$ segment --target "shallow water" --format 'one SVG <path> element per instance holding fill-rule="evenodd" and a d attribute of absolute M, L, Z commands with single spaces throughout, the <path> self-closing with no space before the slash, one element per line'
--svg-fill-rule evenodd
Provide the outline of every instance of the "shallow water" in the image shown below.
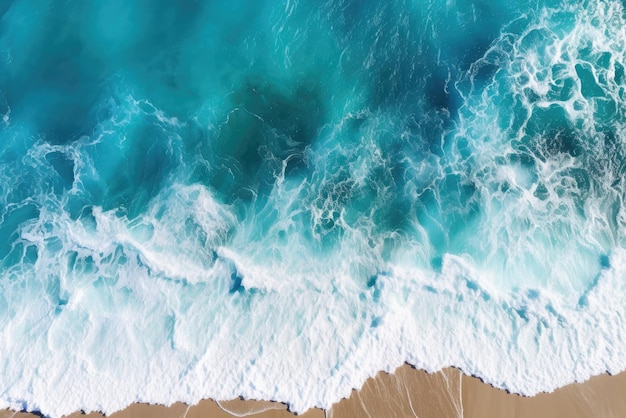
<path fill-rule="evenodd" d="M 30 2 L 16 0 L 0 6 L 0 348 L 0 407 L 36 409 L 55 417 L 78 409 L 112 412 L 134 401 L 163 403 L 244 397 L 285 401 L 296 411 L 331 405 L 380 369 L 390 371 L 405 361 L 430 371 L 452 365 L 509 391 L 531 395 L 606 371 L 617 372 L 626 368 L 625 231 L 625 13 L 620 1 L 515 1 L 500 5 L 485 1 L 310 1 L 140 2 L 41 1 L 35 10 Z"/>

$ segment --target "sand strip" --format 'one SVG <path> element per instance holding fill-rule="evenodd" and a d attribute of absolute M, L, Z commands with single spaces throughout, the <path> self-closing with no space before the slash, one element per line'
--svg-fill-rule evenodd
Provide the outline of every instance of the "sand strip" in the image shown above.
<path fill-rule="evenodd" d="M 574 383 L 549 394 L 542 394 L 532 397 L 522 397 L 496 389 L 475 378 L 463 375 L 459 370 L 451 368 L 432 374 L 404 365 L 391 374 L 379 372 L 375 378 L 368 379 L 360 390 L 353 390 L 351 396 L 338 402 L 327 412 L 315 408 L 300 416 L 306 418 L 344 418 L 378 417 L 393 418 L 510 418 L 620 418 L 626 416 L 626 372 L 613 376 L 604 375 L 595 377 L 584 383 Z M 284 404 L 274 402 L 237 400 L 222 401 L 205 400 L 194 406 L 177 403 L 169 407 L 155 405 L 135 404 L 110 416 L 114 418 L 224 418 L 241 417 L 266 418 L 288 418 L 293 417 Z M 0 412 L 0 418 L 34 418 L 33 414 L 5 410 Z M 99 413 L 87 414 L 73 413 L 70 418 L 103 418 Z"/>

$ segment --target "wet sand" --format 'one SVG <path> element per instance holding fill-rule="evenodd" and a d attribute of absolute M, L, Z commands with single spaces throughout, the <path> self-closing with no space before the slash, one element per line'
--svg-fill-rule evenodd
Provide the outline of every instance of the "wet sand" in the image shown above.
<path fill-rule="evenodd" d="M 522 397 L 496 389 L 475 378 L 463 375 L 459 370 L 451 368 L 432 374 L 404 365 L 391 374 L 380 372 L 374 379 L 368 379 L 360 390 L 353 390 L 351 396 L 338 402 L 329 410 L 312 409 L 300 416 L 304 418 L 358 418 L 362 417 L 381 418 L 405 417 L 436 418 L 616 418 L 626 417 L 626 372 L 613 376 L 604 375 L 595 377 L 584 383 L 574 383 L 549 394 L 542 394 L 532 397 Z M 156 405 L 134 404 L 124 410 L 111 415 L 112 418 L 228 418 L 244 416 L 258 418 L 289 418 L 294 416 L 285 405 L 276 402 L 235 400 L 222 402 L 203 400 L 198 405 L 190 406 L 180 403 L 167 407 Z M 34 418 L 33 414 L 0 410 L 0 418 Z M 78 412 L 68 416 L 72 418 L 103 418 L 100 413 L 82 414 Z"/>
<path fill-rule="evenodd" d="M 594 377 L 583 383 L 574 383 L 550 393 L 544 393 L 531 397 L 522 397 L 504 392 L 483 383 L 478 379 L 465 376 L 463 380 L 463 395 L 464 417 L 473 418 L 485 417 L 544 418 L 626 418 L 626 371 L 615 376 L 603 375 Z"/>

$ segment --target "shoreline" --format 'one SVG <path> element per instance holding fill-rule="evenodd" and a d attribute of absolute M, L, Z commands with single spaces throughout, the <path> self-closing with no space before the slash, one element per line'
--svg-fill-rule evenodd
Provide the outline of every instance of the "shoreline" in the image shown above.
<path fill-rule="evenodd" d="M 405 363 L 392 373 L 380 372 L 374 377 L 368 379 L 360 389 L 353 389 L 349 397 L 339 400 L 327 411 L 313 408 L 297 417 L 310 418 L 355 418 L 363 416 L 372 416 L 436 418 L 504 418 L 567 417 L 577 418 L 622 416 L 626 408 L 626 371 L 615 375 L 604 374 L 593 377 L 582 383 L 572 383 L 549 393 L 542 393 L 529 397 L 513 394 L 484 383 L 478 378 L 466 375 L 456 368 L 447 368 L 431 374 Z M 111 418 L 177 418 L 181 417 L 190 418 L 210 417 L 223 418 L 241 417 L 270 418 L 287 418 L 297 416 L 288 410 L 286 404 L 272 401 L 242 400 L 217 401 L 206 399 L 193 406 L 178 402 L 170 406 L 136 403 L 110 415 Z M 34 418 L 43 415 L 21 411 L 1 410 L 0 418 Z M 65 418 L 104 418 L 103 414 L 97 412 L 85 413 L 78 410 Z"/>

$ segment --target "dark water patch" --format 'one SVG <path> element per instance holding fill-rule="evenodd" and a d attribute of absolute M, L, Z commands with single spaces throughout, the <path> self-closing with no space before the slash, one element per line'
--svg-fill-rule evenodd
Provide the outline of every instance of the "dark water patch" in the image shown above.
<path fill-rule="evenodd" d="M 27 96 L 16 105 L 14 114 L 17 120 L 29 120 L 36 124 L 38 132 L 43 135 L 44 139 L 51 144 L 67 144 L 77 140 L 86 135 L 90 135 L 97 123 L 96 117 L 92 110 L 99 100 L 99 94 L 95 92 L 87 92 L 76 89 L 52 89 L 48 87 L 46 92 L 38 90 Z M 75 81 L 76 85 L 82 84 Z"/>
<path fill-rule="evenodd" d="M 443 265 L 443 257 L 439 256 L 438 256 L 431 258 L 430 263 L 431 269 L 432 267 L 434 271 L 438 273 L 441 273 Z M 427 290 L 431 292 L 436 293 L 435 289 L 429 286 L 427 286 Z"/>
<path fill-rule="evenodd" d="M 602 269 L 608 269 L 611 267 L 610 260 L 609 256 L 606 254 L 602 254 L 599 259 L 600 265 Z"/>
<path fill-rule="evenodd" d="M 82 218 L 85 213 L 88 213 L 92 218 L 92 211 L 91 206 L 93 201 L 101 201 L 102 197 L 94 199 L 92 194 L 86 192 L 82 187 L 80 193 L 71 193 L 65 195 L 65 201 L 62 209 L 69 215 L 70 219 L 75 220 Z"/>
<path fill-rule="evenodd" d="M 160 126 L 147 119 L 135 123 L 128 132 L 118 132 L 110 138 L 96 145 L 90 152 L 100 177 L 97 182 L 81 182 L 92 199 L 94 204 L 101 206 L 105 210 L 120 209 L 133 217 L 145 210 L 147 203 L 159 193 L 170 173 L 175 167 L 176 158 L 175 151 L 172 147 L 169 133 Z"/>
<path fill-rule="evenodd" d="M 322 95 L 318 86 L 319 82 L 312 79 L 302 84 L 298 83 L 292 86 L 273 83 L 263 77 L 261 79 L 246 81 L 231 97 L 231 101 L 236 108 L 240 108 L 252 115 L 259 118 L 268 129 L 276 131 L 280 135 L 284 136 L 292 142 L 306 146 L 312 143 L 319 129 L 320 121 L 324 114 Z M 269 148 L 279 154 L 287 152 L 291 149 L 281 149 L 279 144 L 268 143 Z"/>
<path fill-rule="evenodd" d="M 460 210 L 467 208 L 468 203 L 474 198 L 477 191 L 476 186 L 472 183 L 466 180 L 461 174 L 455 173 L 451 173 L 446 175 L 440 187 L 441 189 L 441 198 L 444 207 Z"/>
<path fill-rule="evenodd" d="M 575 187 L 576 194 L 577 192 L 583 200 L 588 197 L 587 192 L 589 192 L 591 188 L 591 183 L 593 179 L 595 173 L 589 173 L 587 168 L 576 167 L 572 167 L 562 171 L 562 175 L 564 179 L 572 179 L 571 185 Z"/>
<path fill-rule="evenodd" d="M 348 45 L 342 52 L 342 65 L 345 73 L 352 82 L 362 86 L 368 97 L 367 102 L 371 110 L 402 105 L 408 109 L 415 109 L 424 99 L 423 91 L 426 78 L 431 72 L 429 64 L 435 64 L 434 52 L 428 50 L 428 42 L 422 31 L 423 25 L 421 13 L 405 2 L 391 3 L 356 2 L 344 1 L 332 5 L 327 15 L 328 22 L 340 45 Z"/>
<path fill-rule="evenodd" d="M 590 64 L 585 63 L 583 64 L 576 64 L 575 69 L 580 81 L 581 94 L 588 99 L 595 97 L 603 97 L 604 93 L 603 89 L 599 86 L 596 79 L 594 75 L 593 69 Z"/>
<path fill-rule="evenodd" d="M 447 66 L 436 66 L 431 73 L 426 79 L 426 84 L 424 90 L 424 94 L 427 101 L 428 108 L 440 112 L 445 112 L 451 119 L 455 119 L 463 100 L 455 85 L 459 75 L 457 71 L 451 64 Z"/>
<path fill-rule="evenodd" d="M 417 124 L 418 129 L 412 131 L 418 131 L 417 136 L 428 144 L 428 151 L 433 154 L 445 158 L 445 137 L 454 130 L 458 119 L 458 113 L 463 101 L 461 96 L 455 85 L 458 76 L 456 70 L 452 69 L 437 68 L 426 80 L 424 95 L 426 99 L 426 107 L 423 113 L 419 113 L 414 116 L 414 120 Z"/>
<path fill-rule="evenodd" d="M 378 276 L 377 275 L 373 275 L 368 278 L 366 284 L 368 288 L 372 288 L 372 287 L 376 286 L 378 280 Z"/>
<path fill-rule="evenodd" d="M 11 1 L 8 1 L 0 3 L 0 20 L 2 19 L 7 12 L 11 6 L 12 2 Z M 3 29 L 4 28 L 0 27 L 0 35 L 1 37 L 4 33 Z"/>
<path fill-rule="evenodd" d="M 410 215 L 412 207 L 411 203 L 406 197 L 396 194 L 389 197 L 385 202 L 384 206 L 375 212 L 373 217 L 374 221 L 381 231 L 392 231 L 393 233 L 402 235 L 407 234 L 412 234 L 414 229 Z"/>
<path fill-rule="evenodd" d="M 313 79 L 310 84 L 298 84 L 291 86 L 282 86 L 262 79 L 254 81 L 247 81 L 230 96 L 232 109 L 224 118 L 225 122 L 221 125 L 215 138 L 209 139 L 214 156 L 207 156 L 222 169 L 208 172 L 210 185 L 221 193 L 225 202 L 235 198 L 246 200 L 267 196 L 273 187 L 277 178 L 284 173 L 285 177 L 305 177 L 308 171 L 307 149 L 315 140 L 324 117 L 324 103 Z"/>
<path fill-rule="evenodd" d="M 35 90 L 30 90 L 37 98 L 33 98 L 26 103 L 27 108 L 21 110 L 30 113 L 30 118 L 36 120 L 40 131 L 45 134 L 47 141 L 58 144 L 63 144 L 77 139 L 84 135 L 89 134 L 95 125 L 94 115 L 91 111 L 99 95 L 97 83 L 89 69 L 82 67 L 86 64 L 83 60 L 83 46 L 79 39 L 69 35 L 50 45 L 50 50 L 57 52 L 53 55 L 42 54 L 45 59 L 37 63 L 42 72 L 34 80 L 30 80 L 29 87 Z M 92 60 L 91 64 L 95 66 L 96 62 Z"/>
<path fill-rule="evenodd" d="M 362 31 L 368 20 L 368 17 L 372 15 L 372 3 L 368 2 L 358 2 L 346 0 L 326 2 L 325 10 L 330 19 L 335 23 L 333 27 L 345 36 L 351 34 L 355 31 Z"/>
<path fill-rule="evenodd" d="M 23 204 L 25 205 L 7 207 L 0 212 L 2 222 L 0 224 L 0 259 L 4 259 L 11 251 L 13 246 L 18 240 L 20 236 L 20 227 L 26 223 L 39 217 L 40 210 L 35 204 Z"/>
<path fill-rule="evenodd" d="M 577 86 L 573 78 L 565 78 L 563 79 L 555 79 L 554 82 L 550 84 L 550 89 L 546 96 L 549 101 L 567 101 L 571 99 L 576 92 Z M 554 74 L 552 78 L 555 78 Z"/>
<path fill-rule="evenodd" d="M 514 310 L 518 317 L 527 322 L 530 320 L 529 315 L 529 314 L 526 308 L 516 308 Z"/>
<path fill-rule="evenodd" d="M 236 293 L 241 293 L 246 290 L 245 289 L 242 284 L 243 278 L 237 271 L 233 271 L 231 274 L 230 283 L 229 293 L 233 294 Z"/>
<path fill-rule="evenodd" d="M 9 251 L 4 257 L 1 264 L 6 267 L 14 266 L 20 264 L 34 264 L 37 259 L 37 251 L 35 247 L 33 252 L 32 246 L 25 247 L 25 245 L 21 242 L 14 242 L 11 246 Z M 0 229 L 0 235 L 2 232 Z"/>
<path fill-rule="evenodd" d="M 573 131 L 552 131 L 554 130 L 544 133 L 546 141 L 544 149 L 550 155 L 554 155 L 562 153 L 576 157 L 580 156 L 584 153 L 585 149 L 582 143 L 583 139 L 580 133 Z"/>
<path fill-rule="evenodd" d="M 47 154 L 45 158 L 50 164 L 59 176 L 62 182 L 54 182 L 53 186 L 57 194 L 72 187 L 74 180 L 74 161 L 65 154 L 58 152 L 52 152 Z"/>
<path fill-rule="evenodd" d="M 536 167 L 536 158 L 532 155 L 527 152 L 525 152 L 526 146 L 518 143 L 516 147 L 520 149 L 518 152 L 513 152 L 507 155 L 507 162 L 504 164 L 513 166 L 518 165 L 530 171 L 535 171 Z"/>
<path fill-rule="evenodd" d="M 472 74 L 471 78 L 473 84 L 473 88 L 480 90 L 490 83 L 494 78 L 497 72 L 500 68 L 499 66 L 491 63 L 483 63 L 478 65 Z"/>
<path fill-rule="evenodd" d="M 57 14 L 51 9 L 42 11 L 47 18 L 33 26 L 30 41 L 38 46 L 36 53 L 29 52 L 33 44 L 16 37 L 9 37 L 9 48 L 18 52 L 16 62 L 19 66 L 19 71 L 6 72 L 0 87 L 12 109 L 12 117 L 16 120 L 27 121 L 36 127 L 38 134 L 44 135 L 47 141 L 56 144 L 65 144 L 91 132 L 96 123 L 95 117 L 91 110 L 100 97 L 100 83 L 104 76 L 100 63 L 86 49 L 80 35 L 76 30 L 80 25 L 79 17 L 72 13 L 64 12 Z"/>
<path fill-rule="evenodd" d="M 199 63 L 204 66 L 206 76 L 211 77 L 210 66 L 203 57 L 211 55 L 207 42 L 196 45 L 196 62 L 187 62 L 184 53 L 190 46 L 187 39 L 197 31 L 202 18 L 206 17 L 207 3 L 190 0 L 184 0 L 176 3 L 146 3 L 140 9 L 140 13 L 122 2 L 84 4 L 83 38 L 104 68 L 108 77 L 120 75 L 132 85 L 134 94 L 148 99 L 157 107 L 170 115 L 183 118 L 202 104 L 203 98 L 196 92 L 204 90 L 201 79 L 191 77 L 189 68 L 196 68 Z M 116 25 L 106 24 L 102 21 L 107 18 L 116 21 Z"/>
<path fill-rule="evenodd" d="M 373 109 L 377 109 L 397 105 L 403 105 L 410 109 L 417 109 L 417 105 L 424 99 L 421 93 L 425 83 L 424 79 L 431 70 L 423 67 L 420 63 L 418 68 L 415 68 L 416 63 L 411 63 L 412 59 L 403 54 L 399 54 L 398 56 L 390 57 L 388 62 L 378 64 L 373 71 L 369 102 Z"/>
<path fill-rule="evenodd" d="M 544 161 L 551 156 L 563 153 L 576 157 L 580 156 L 586 151 L 581 133 L 573 126 L 563 108 L 557 105 L 551 105 L 544 108 L 536 106 L 528 122 L 526 131 L 529 141 L 528 146 L 534 155 Z"/>
<path fill-rule="evenodd" d="M 437 44 L 441 49 L 442 54 L 448 62 L 452 63 L 463 72 L 467 71 L 471 65 L 483 57 L 493 43 L 499 36 L 502 27 L 519 17 L 518 8 L 514 1 L 505 5 L 486 2 L 469 2 L 457 3 L 453 9 L 441 4 L 437 10 L 436 29 L 438 42 Z M 530 8 L 526 3 L 525 7 Z"/>
<path fill-rule="evenodd" d="M 624 81 L 625 70 L 623 65 L 617 61 L 614 61 L 614 73 L 615 81 L 618 85 L 622 85 Z"/>
<path fill-rule="evenodd" d="M 450 95 L 448 91 L 450 81 L 447 77 L 447 74 L 443 74 L 440 72 L 434 73 L 426 80 L 425 95 L 430 108 L 441 109 L 454 110 L 451 104 L 452 103 Z"/>
<path fill-rule="evenodd" d="M 526 124 L 529 117 L 530 112 L 523 100 L 515 96 L 502 98 L 502 110 L 499 115 L 500 127 L 504 130 L 516 134 L 526 128 Z"/>
<path fill-rule="evenodd" d="M 540 200 L 543 201 L 547 200 L 550 196 L 550 194 L 547 188 L 543 182 L 539 182 L 541 183 L 538 183 L 534 192 L 533 195 L 534 196 Z"/>
<path fill-rule="evenodd" d="M 79 274 L 88 275 L 92 273 L 96 273 L 99 269 L 98 264 L 91 255 L 83 257 L 78 256 L 74 257 L 70 257 L 70 261 L 73 261 L 71 268 L 74 273 Z"/>
<path fill-rule="evenodd" d="M 491 300 L 491 296 L 487 291 L 483 289 L 477 281 L 469 279 L 467 279 L 466 282 L 467 288 L 472 291 L 479 295 L 483 300 L 487 302 Z"/>

